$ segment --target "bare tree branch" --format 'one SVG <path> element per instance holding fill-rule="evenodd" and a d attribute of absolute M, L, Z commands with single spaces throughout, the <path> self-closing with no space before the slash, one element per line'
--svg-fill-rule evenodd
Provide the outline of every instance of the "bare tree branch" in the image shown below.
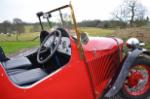
<path fill-rule="evenodd" d="M 144 19 L 145 14 L 146 10 L 146 8 L 139 2 L 137 1 L 139 0 L 123 0 L 122 4 L 112 13 L 113 17 L 118 20 L 121 21 L 128 23 L 130 23 L 131 28 L 134 24 L 134 21 L 138 19 Z"/>

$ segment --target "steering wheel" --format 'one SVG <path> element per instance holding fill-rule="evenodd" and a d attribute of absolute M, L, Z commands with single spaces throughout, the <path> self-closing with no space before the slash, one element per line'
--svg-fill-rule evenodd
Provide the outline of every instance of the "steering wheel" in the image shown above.
<path fill-rule="evenodd" d="M 45 63 L 46 62 L 53 56 L 57 49 L 61 41 L 62 34 L 60 30 L 55 30 L 52 32 L 47 36 L 45 38 L 41 44 L 39 49 L 38 50 L 37 55 L 37 59 L 38 63 Z M 44 60 L 43 57 L 41 57 L 42 53 L 43 55 L 45 51 L 46 52 L 49 51 L 50 53 L 48 56 L 44 57 Z"/>

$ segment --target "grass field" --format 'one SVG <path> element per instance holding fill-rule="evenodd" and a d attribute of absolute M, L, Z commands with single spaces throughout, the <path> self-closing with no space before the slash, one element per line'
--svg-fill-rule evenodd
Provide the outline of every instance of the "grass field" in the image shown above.
<path fill-rule="evenodd" d="M 110 36 L 114 34 L 112 33 L 116 30 L 112 29 L 104 29 L 91 27 L 84 27 L 86 28 L 81 28 L 80 27 L 81 31 L 87 32 L 90 36 Z"/>
<path fill-rule="evenodd" d="M 16 35 L 14 34 L 10 36 L 11 35 L 8 35 L 0 34 L 0 45 L 4 50 L 6 54 L 6 55 L 10 55 L 10 54 L 18 52 L 18 51 L 23 49 L 35 47 L 39 45 L 39 39 L 33 40 L 37 37 L 39 37 L 39 33 L 23 33 L 25 34 L 20 34 L 17 42 L 16 39 Z M 109 37 L 113 35 L 117 37 L 122 38 L 124 40 L 126 40 L 131 37 L 137 37 L 137 32 L 143 33 L 144 34 L 144 38 L 143 40 L 146 44 L 146 48 L 150 50 L 150 39 L 149 39 L 150 37 L 149 28 L 143 29 L 139 28 L 135 29 L 134 28 L 128 29 L 121 29 L 117 30 L 113 29 L 105 29 L 89 27 L 84 27 L 86 28 L 80 28 L 80 32 L 81 31 L 87 32 L 90 36 L 105 36 Z"/>
<path fill-rule="evenodd" d="M 23 33 L 18 35 L 18 40 L 21 41 L 31 41 L 40 35 L 39 34 L 38 32 L 33 32 L 35 33 Z M 10 34 L 12 35 L 6 34 L 0 34 L 0 42 L 1 42 L 5 41 L 3 42 L 8 41 L 16 41 L 17 39 L 16 38 L 16 34 Z"/>
<path fill-rule="evenodd" d="M 9 35 L 4 34 L 0 34 L 0 45 L 3 49 L 5 51 L 6 55 L 14 54 L 21 50 L 28 48 L 30 48 L 35 47 L 39 45 L 39 37 L 38 39 L 34 39 L 37 38 L 39 35 L 39 33 L 23 33 L 25 34 L 20 34 L 18 38 L 18 41 L 16 41 L 16 36 L 15 34 Z"/>
<path fill-rule="evenodd" d="M 28 48 L 30 48 L 35 47 L 39 45 L 39 42 L 37 41 L 15 41 L 11 42 L 7 41 L 9 42 L 0 42 L 0 45 L 3 49 L 6 54 L 7 55 L 14 54 L 18 52 L 23 49 Z"/>

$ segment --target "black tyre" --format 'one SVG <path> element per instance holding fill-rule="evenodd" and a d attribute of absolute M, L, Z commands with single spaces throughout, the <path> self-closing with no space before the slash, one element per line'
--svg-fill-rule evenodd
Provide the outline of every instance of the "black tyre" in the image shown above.
<path fill-rule="evenodd" d="M 150 57 L 146 55 L 141 55 L 143 56 L 139 56 L 134 63 L 130 69 L 130 71 L 127 78 L 124 83 L 123 87 L 122 88 L 118 94 L 122 99 L 147 99 L 150 95 L 150 89 L 149 91 L 150 85 Z"/>

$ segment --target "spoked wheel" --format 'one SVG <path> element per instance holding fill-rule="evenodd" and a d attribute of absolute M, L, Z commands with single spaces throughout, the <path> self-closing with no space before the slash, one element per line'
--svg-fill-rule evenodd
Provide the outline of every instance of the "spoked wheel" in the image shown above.
<path fill-rule="evenodd" d="M 147 99 L 150 95 L 150 89 L 149 91 L 150 87 L 150 59 L 148 59 L 148 57 L 143 56 L 138 58 L 130 69 L 128 75 L 127 79 L 126 79 L 122 88 L 120 92 L 119 93 L 120 96 L 124 99 Z"/>
<path fill-rule="evenodd" d="M 144 65 L 137 65 L 135 66 L 131 69 L 127 79 L 126 79 L 125 83 L 123 87 L 126 92 L 131 95 L 136 96 L 141 95 L 148 91 L 149 89 L 149 76 L 150 78 L 149 73 L 150 71 L 148 66 Z"/>

